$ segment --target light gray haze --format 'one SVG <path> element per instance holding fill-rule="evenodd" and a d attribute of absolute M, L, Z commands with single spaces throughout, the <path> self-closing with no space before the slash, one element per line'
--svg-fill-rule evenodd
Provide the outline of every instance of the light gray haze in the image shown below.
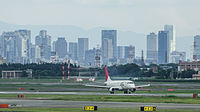
<path fill-rule="evenodd" d="M 192 37 L 195 35 L 200 34 L 200 13 L 199 15 L 200 6 L 199 8 L 200 0 L 0 0 L 0 21 L 2 21 L 10 24 L 25 25 L 70 25 L 79 27 L 88 30 L 92 29 L 96 27 L 110 27 L 122 31 L 126 31 L 135 32 L 139 34 L 147 35 L 151 32 L 158 32 L 158 30 L 162 30 L 165 24 L 172 24 L 176 26 L 176 31 L 177 41 L 182 37 L 186 37 L 191 38 L 190 41 L 192 42 Z M 123 37 L 119 37 L 118 45 L 125 45 L 127 40 L 121 41 Z M 187 49 L 191 49 L 190 48 L 193 43 L 189 43 Z M 177 50 L 180 46 L 184 47 L 177 42 Z M 146 42 L 144 42 L 144 46 L 146 46 Z M 93 44 L 92 47 L 96 47 Z"/>

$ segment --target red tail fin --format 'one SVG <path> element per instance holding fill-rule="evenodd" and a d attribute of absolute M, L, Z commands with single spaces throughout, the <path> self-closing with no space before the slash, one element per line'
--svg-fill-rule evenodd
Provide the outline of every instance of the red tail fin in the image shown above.
<path fill-rule="evenodd" d="M 107 66 L 105 66 L 105 78 L 106 82 L 109 76 L 108 69 L 107 71 Z"/>

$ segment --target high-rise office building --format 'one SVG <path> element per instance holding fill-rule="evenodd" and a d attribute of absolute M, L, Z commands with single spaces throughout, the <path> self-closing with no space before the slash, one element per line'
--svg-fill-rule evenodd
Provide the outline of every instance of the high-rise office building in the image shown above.
<path fill-rule="evenodd" d="M 16 57 L 19 57 L 20 55 L 17 49 L 19 49 L 17 41 L 18 43 L 19 39 L 16 34 L 15 32 L 3 32 L 3 34 L 1 36 L 1 43 L 2 57 L 5 59 L 10 63 L 15 63 Z"/>
<path fill-rule="evenodd" d="M 176 42 L 175 31 L 175 27 L 172 25 L 165 25 L 164 27 L 164 31 L 168 31 L 169 35 L 169 44 L 168 42 L 169 46 L 169 52 L 171 53 L 176 50 Z"/>
<path fill-rule="evenodd" d="M 30 57 L 30 53 L 31 43 L 31 31 L 29 30 L 17 30 L 19 31 L 15 31 L 19 37 L 21 41 L 21 51 L 19 52 L 22 52 L 22 56 L 21 54 L 22 58 L 27 59 Z"/>
<path fill-rule="evenodd" d="M 103 53 L 104 58 L 109 59 L 113 58 L 113 52 L 112 39 L 104 38 L 103 40 L 104 46 L 103 44 L 102 49 L 104 49 L 102 53 Z"/>
<path fill-rule="evenodd" d="M 102 30 L 102 41 L 101 39 L 102 43 L 101 45 L 102 51 L 102 55 L 104 65 L 105 64 L 109 63 L 108 62 L 111 58 L 116 59 L 117 59 L 117 30 Z"/>
<path fill-rule="evenodd" d="M 56 41 L 53 41 L 52 44 L 51 51 L 55 52 L 55 45 Z"/>
<path fill-rule="evenodd" d="M 79 45 L 75 42 L 69 42 L 69 54 L 70 58 L 74 61 L 77 61 L 77 57 L 78 49 L 77 47 Z"/>
<path fill-rule="evenodd" d="M 51 36 L 47 35 L 47 31 L 45 30 L 41 30 L 38 36 L 36 36 L 35 41 L 35 45 L 39 46 L 40 48 L 40 55 L 42 60 L 47 61 L 45 60 L 50 60 L 51 52 Z"/>
<path fill-rule="evenodd" d="M 146 62 L 149 63 L 157 63 L 158 48 L 158 39 L 156 34 L 154 33 L 149 33 L 151 34 L 147 35 L 147 53 Z"/>
<path fill-rule="evenodd" d="M 128 63 L 133 63 L 133 61 L 135 58 L 135 46 L 129 45 L 131 46 L 125 46 L 125 60 L 126 58 Z"/>
<path fill-rule="evenodd" d="M 119 46 L 117 47 L 118 49 L 118 59 L 122 59 L 125 58 L 125 47 L 123 46 Z"/>
<path fill-rule="evenodd" d="M 10 63 L 29 63 L 30 54 L 31 38 L 31 32 L 28 30 L 16 30 L 18 31 L 10 32 L 4 32 L 1 36 L 1 53 L 2 57 L 8 61 Z"/>
<path fill-rule="evenodd" d="M 112 49 L 113 53 L 112 57 L 113 55 L 113 58 L 117 58 L 117 30 L 102 30 L 102 52 L 103 52 L 108 49 L 104 49 L 103 45 L 104 47 L 104 39 L 110 39 L 112 42 L 112 48 L 109 49 Z M 105 57 L 107 56 L 104 56 L 104 53 L 103 56 Z"/>
<path fill-rule="evenodd" d="M 196 61 L 200 61 L 200 35 L 196 35 L 195 37 L 194 35 L 194 46 L 193 44 L 194 48 L 193 55 L 193 60 Z"/>
<path fill-rule="evenodd" d="M 89 48 L 88 38 L 78 38 L 78 57 L 79 63 L 83 64 L 83 63 L 85 59 L 85 53 Z"/>
<path fill-rule="evenodd" d="M 35 45 L 32 45 L 31 48 L 31 59 L 30 57 L 31 63 L 39 63 L 40 61 L 40 47 Z"/>
<path fill-rule="evenodd" d="M 93 49 L 87 50 L 85 54 L 85 65 L 88 66 L 95 66 L 95 56 L 96 50 L 94 47 Z"/>
<path fill-rule="evenodd" d="M 169 32 L 167 31 L 159 31 L 158 36 L 158 63 L 161 64 L 165 64 L 169 62 L 169 42 L 168 44 L 169 40 L 168 42 L 169 38 Z"/>
<path fill-rule="evenodd" d="M 67 54 L 67 43 L 64 37 L 59 37 L 55 43 L 55 51 L 59 57 L 60 58 L 64 58 Z"/>

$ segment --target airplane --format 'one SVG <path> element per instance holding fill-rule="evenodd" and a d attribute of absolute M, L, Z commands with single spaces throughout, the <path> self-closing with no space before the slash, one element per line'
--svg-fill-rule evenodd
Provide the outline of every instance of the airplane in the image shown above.
<path fill-rule="evenodd" d="M 115 94 L 114 93 L 115 90 L 124 91 L 124 94 L 129 94 L 127 93 L 131 94 L 131 92 L 135 92 L 137 88 L 148 87 L 150 86 L 150 84 L 146 85 L 136 86 L 133 81 L 129 80 L 111 80 L 111 79 L 108 72 L 106 65 L 105 67 L 105 81 L 107 81 L 103 83 L 105 84 L 104 86 L 96 85 L 87 85 L 85 86 L 100 88 L 107 88 L 111 94 Z"/>

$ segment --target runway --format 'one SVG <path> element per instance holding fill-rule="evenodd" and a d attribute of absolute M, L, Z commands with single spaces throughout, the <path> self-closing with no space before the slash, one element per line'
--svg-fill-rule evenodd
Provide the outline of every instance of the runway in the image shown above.
<path fill-rule="evenodd" d="M 95 105 L 99 107 L 97 108 L 138 108 L 138 109 L 142 106 L 155 106 L 159 109 L 187 109 L 200 110 L 200 104 L 180 104 L 162 103 L 139 103 L 121 102 L 104 102 L 86 101 L 74 101 L 52 100 L 31 100 L 13 99 L 0 99 L 0 103 L 9 104 L 15 104 L 22 107 L 37 107 L 56 108 L 82 108 L 87 105 Z"/>
<path fill-rule="evenodd" d="M 193 94 L 179 94 L 171 93 L 155 94 L 144 94 L 146 93 L 140 94 L 133 93 L 131 94 L 114 94 L 99 92 L 5 92 L 1 91 L 0 94 L 42 94 L 57 95 L 111 95 L 126 96 L 150 96 L 148 97 L 155 96 L 167 96 L 171 95 L 179 97 L 192 97 Z"/>

